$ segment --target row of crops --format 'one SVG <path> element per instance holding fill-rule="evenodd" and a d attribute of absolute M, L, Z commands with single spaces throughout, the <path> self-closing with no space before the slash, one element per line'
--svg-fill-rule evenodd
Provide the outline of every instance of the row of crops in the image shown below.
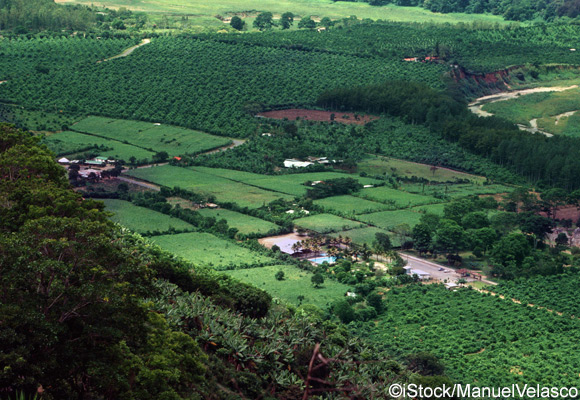
<path fill-rule="evenodd" d="M 446 373 L 458 383 L 486 386 L 505 386 L 515 384 L 562 386 L 577 386 L 580 360 L 577 355 L 580 350 L 580 321 L 489 295 L 483 295 L 473 290 L 462 290 L 452 293 L 440 285 L 418 286 L 413 285 L 390 290 L 386 295 L 386 313 L 378 322 L 356 327 L 358 333 L 376 343 L 377 347 L 402 356 L 413 352 L 428 351 L 441 358 L 446 366 Z"/>

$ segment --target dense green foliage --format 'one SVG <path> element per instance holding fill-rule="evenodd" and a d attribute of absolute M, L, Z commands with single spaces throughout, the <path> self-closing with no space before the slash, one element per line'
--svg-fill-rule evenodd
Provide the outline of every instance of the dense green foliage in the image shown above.
<path fill-rule="evenodd" d="M 577 289 L 580 279 L 580 275 L 577 269 L 572 269 L 564 272 L 563 274 L 551 276 L 537 276 L 530 278 L 522 278 L 503 282 L 498 285 L 488 289 L 507 298 L 512 298 L 522 302 L 524 304 L 531 304 L 565 314 L 576 316 L 580 315 L 580 310 L 576 297 Z"/>
<path fill-rule="evenodd" d="M 558 386 L 575 385 L 578 377 L 569 374 L 569 370 L 577 370 L 580 366 L 576 353 L 578 349 L 579 320 L 533 308 L 466 289 L 451 293 L 441 285 L 411 286 L 393 289 L 386 294 L 386 311 L 377 324 L 355 325 L 354 329 L 363 336 L 373 340 L 379 349 L 386 349 L 402 357 L 412 352 L 429 351 L 442 360 L 450 377 L 461 383 L 482 386 L 503 386 L 518 383 L 531 385 L 548 383 Z M 546 362 L 547 358 L 555 362 Z"/>
<path fill-rule="evenodd" d="M 574 18 L 580 14 L 580 8 L 578 2 L 574 0 L 553 0 L 549 1 L 527 0 L 509 1 L 511 0 L 471 0 L 465 1 L 435 0 L 428 1 L 412 0 L 334 0 L 337 1 L 363 1 L 375 6 L 380 6 L 392 3 L 402 6 L 420 6 L 434 12 L 443 13 L 492 13 L 496 15 L 501 15 L 508 20 L 523 21 L 539 18 L 550 21 L 557 17 L 564 16 Z"/>
<path fill-rule="evenodd" d="M 78 30 L 85 30 L 91 26 L 96 20 L 96 13 L 89 8 L 84 6 L 59 6 L 52 0 L 2 0 L 0 3 L 0 30 L 13 29 L 18 33 L 27 33 L 28 30 L 36 31 L 43 30 L 50 30 L 57 31 L 61 29 Z"/>

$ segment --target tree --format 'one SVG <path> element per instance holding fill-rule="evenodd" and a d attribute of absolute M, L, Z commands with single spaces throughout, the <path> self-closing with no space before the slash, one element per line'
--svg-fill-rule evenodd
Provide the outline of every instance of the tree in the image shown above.
<path fill-rule="evenodd" d="M 562 232 L 561 233 L 560 232 L 555 240 L 556 245 L 561 246 L 567 246 L 569 243 L 568 236 L 566 233 Z"/>
<path fill-rule="evenodd" d="M 341 321 L 346 324 L 355 320 L 355 312 L 351 305 L 345 300 L 340 300 L 335 302 L 332 308 L 334 314 L 338 316 Z"/>
<path fill-rule="evenodd" d="M 512 233 L 500 239 L 493 247 L 491 253 L 491 259 L 496 264 L 493 269 L 495 274 L 509 278 L 513 278 L 516 274 L 516 269 L 520 268 L 525 258 L 530 255 L 532 250 L 526 236 L 520 233 Z"/>
<path fill-rule="evenodd" d="M 334 26 L 334 21 L 333 21 L 328 17 L 323 17 L 320 22 L 320 26 L 327 27 L 325 28 L 329 28 L 333 26 Z"/>
<path fill-rule="evenodd" d="M 490 223 L 486 212 L 481 211 L 472 212 L 467 214 L 463 216 L 461 220 L 461 224 L 464 229 L 477 229 L 481 228 L 488 227 Z"/>
<path fill-rule="evenodd" d="M 275 278 L 276 280 L 280 281 L 284 280 L 285 276 L 285 275 L 284 271 L 280 270 L 277 273 L 276 271 Z"/>
<path fill-rule="evenodd" d="M 311 281 L 315 288 L 320 288 L 321 286 L 324 282 L 324 278 L 322 274 L 320 273 L 316 273 L 311 277 Z"/>
<path fill-rule="evenodd" d="M 298 28 L 305 29 L 314 29 L 316 26 L 316 22 L 313 20 L 312 20 L 310 16 L 306 16 L 308 17 L 304 17 L 299 21 L 298 26 Z"/>
<path fill-rule="evenodd" d="M 380 314 L 383 310 L 384 307 L 382 298 L 383 297 L 376 293 L 372 293 L 367 296 L 366 301 L 368 305 L 374 308 L 377 312 L 377 314 Z"/>
<path fill-rule="evenodd" d="M 154 154 L 152 158 L 154 163 L 166 162 L 169 157 L 168 153 L 166 151 L 162 151 Z"/>
<path fill-rule="evenodd" d="M 464 231 L 454 220 L 442 219 L 436 232 L 435 235 L 434 245 L 437 250 L 444 252 L 448 254 L 452 253 L 457 253 L 458 249 L 462 247 L 464 238 Z"/>
<path fill-rule="evenodd" d="M 401 244 L 405 242 L 412 232 L 410 226 L 407 224 L 400 224 L 395 226 L 392 230 L 397 236 L 398 239 Z"/>
<path fill-rule="evenodd" d="M 543 242 L 548 233 L 551 233 L 555 223 L 551 220 L 540 215 L 530 212 L 526 212 L 524 213 L 520 213 L 518 217 L 520 224 L 520 228 L 522 232 L 531 234 L 535 236 L 534 244 L 534 248 L 536 248 L 538 243 Z"/>
<path fill-rule="evenodd" d="M 288 29 L 292 26 L 294 19 L 294 14 L 291 12 L 286 12 L 282 14 L 279 22 L 282 29 Z"/>
<path fill-rule="evenodd" d="M 235 29 L 239 31 L 243 30 L 243 29 L 245 25 L 245 21 L 243 20 L 238 16 L 233 16 L 230 22 L 230 26 Z"/>
<path fill-rule="evenodd" d="M 414 226 L 412 233 L 412 237 L 414 244 L 414 248 L 421 254 L 426 252 L 430 250 L 432 239 L 432 231 L 430 227 L 425 224 L 421 223 Z"/>
<path fill-rule="evenodd" d="M 378 232 L 375 235 L 375 240 L 373 244 L 373 246 L 375 250 L 378 254 L 384 254 L 388 251 L 391 250 L 392 246 L 390 238 L 386 233 Z"/>
<path fill-rule="evenodd" d="M 274 25 L 273 16 L 271 12 L 264 12 L 259 14 L 256 18 L 253 23 L 253 26 L 261 31 L 267 30 L 272 28 Z"/>

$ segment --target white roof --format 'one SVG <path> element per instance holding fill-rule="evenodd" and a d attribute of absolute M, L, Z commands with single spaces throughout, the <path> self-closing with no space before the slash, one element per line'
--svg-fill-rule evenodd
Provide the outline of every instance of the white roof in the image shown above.
<path fill-rule="evenodd" d="M 284 161 L 284 167 L 289 168 L 299 168 L 306 167 L 314 164 L 310 162 L 306 162 L 293 159 L 288 159 Z"/>
<path fill-rule="evenodd" d="M 430 275 L 430 274 L 422 270 L 418 269 L 412 269 L 411 272 L 413 274 L 415 274 L 419 276 L 426 276 Z"/>
<path fill-rule="evenodd" d="M 68 163 L 71 161 L 64 157 L 62 158 L 61 158 L 57 161 L 60 163 Z"/>
<path fill-rule="evenodd" d="M 373 185 L 365 185 L 362 187 L 367 188 L 372 188 L 375 186 Z"/>
<path fill-rule="evenodd" d="M 449 288 L 460 286 L 457 284 L 452 282 L 448 282 L 444 284 L 446 285 L 445 286 Z"/>

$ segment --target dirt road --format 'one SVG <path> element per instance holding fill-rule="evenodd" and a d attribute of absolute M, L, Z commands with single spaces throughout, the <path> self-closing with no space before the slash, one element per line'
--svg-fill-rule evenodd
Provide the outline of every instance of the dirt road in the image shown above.
<path fill-rule="evenodd" d="M 140 43 L 125 50 L 121 53 L 117 55 L 101 61 L 98 61 L 98 63 L 112 60 L 118 58 L 125 57 L 129 55 L 138 48 L 145 45 L 150 43 L 152 39 L 145 38 L 147 39 L 143 39 Z"/>

